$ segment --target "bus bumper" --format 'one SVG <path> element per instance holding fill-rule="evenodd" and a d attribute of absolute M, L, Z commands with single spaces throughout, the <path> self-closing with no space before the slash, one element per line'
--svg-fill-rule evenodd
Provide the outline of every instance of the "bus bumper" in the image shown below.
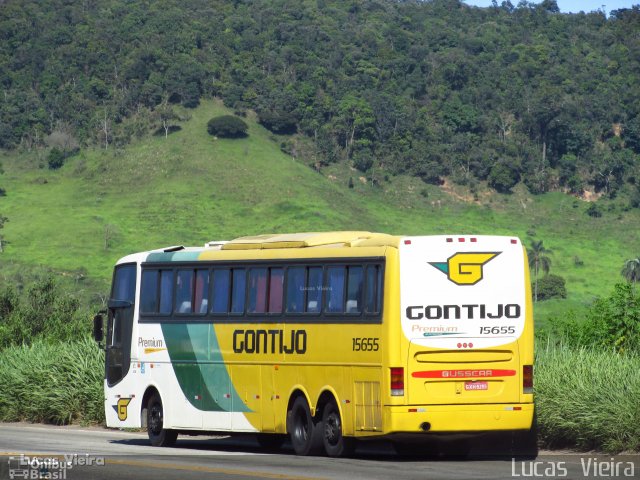
<path fill-rule="evenodd" d="M 448 432 L 479 432 L 509 430 L 527 430 L 531 428 L 534 415 L 534 403 L 527 404 L 488 404 L 476 405 L 398 406 L 388 406 L 385 410 L 384 426 L 387 433 Z"/>

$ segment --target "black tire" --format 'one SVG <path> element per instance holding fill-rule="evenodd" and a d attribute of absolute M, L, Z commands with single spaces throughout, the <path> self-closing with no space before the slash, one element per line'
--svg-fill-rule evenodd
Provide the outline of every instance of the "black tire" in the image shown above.
<path fill-rule="evenodd" d="M 261 448 L 269 450 L 276 450 L 281 448 L 284 443 L 286 439 L 286 435 L 265 433 L 261 433 L 256 435 L 257 441 Z"/>
<path fill-rule="evenodd" d="M 342 421 L 340 415 L 339 409 L 333 400 L 332 400 L 324 406 L 323 410 L 321 427 L 323 432 L 322 438 L 325 452 L 330 457 L 342 457 L 352 455 L 355 449 L 355 439 L 350 437 L 343 437 Z"/>
<path fill-rule="evenodd" d="M 512 437 L 511 453 L 515 457 L 524 460 L 534 460 L 538 455 L 538 440 L 537 415 L 534 413 L 532 425 L 529 430 L 513 432 Z"/>
<path fill-rule="evenodd" d="M 316 455 L 322 452 L 322 428 L 312 416 L 309 407 L 305 398 L 300 395 L 294 402 L 291 408 L 287 414 L 287 430 L 290 436 L 293 449 L 297 455 L 305 456 L 310 455 Z"/>
<path fill-rule="evenodd" d="M 164 420 L 164 415 L 162 402 L 159 394 L 155 393 L 151 395 L 147 404 L 147 431 L 150 442 L 152 446 L 161 447 L 169 447 L 174 445 L 178 435 L 177 431 L 165 429 L 163 424 Z"/>

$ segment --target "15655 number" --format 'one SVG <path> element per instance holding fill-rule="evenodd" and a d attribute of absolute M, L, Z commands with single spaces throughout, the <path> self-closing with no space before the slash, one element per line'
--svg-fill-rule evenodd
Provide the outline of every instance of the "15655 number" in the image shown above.
<path fill-rule="evenodd" d="M 515 326 L 480 326 L 480 334 L 491 334 L 495 335 L 502 334 L 515 334 Z"/>
<path fill-rule="evenodd" d="M 379 351 L 379 338 L 352 338 L 352 351 Z"/>

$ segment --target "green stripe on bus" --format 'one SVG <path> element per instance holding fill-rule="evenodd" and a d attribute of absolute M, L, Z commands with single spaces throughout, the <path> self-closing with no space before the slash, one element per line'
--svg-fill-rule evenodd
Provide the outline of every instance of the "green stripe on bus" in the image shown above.
<path fill-rule="evenodd" d="M 241 399 L 237 393 L 224 363 L 213 327 L 209 324 L 162 324 L 162 330 L 174 371 L 182 391 L 191 404 L 199 410 L 208 411 L 245 412 L 251 411 Z"/>
<path fill-rule="evenodd" d="M 156 252 L 150 253 L 147 257 L 146 262 L 163 263 L 170 262 L 187 261 L 197 261 L 201 252 L 198 251 L 194 252 L 178 251 L 176 252 Z"/>

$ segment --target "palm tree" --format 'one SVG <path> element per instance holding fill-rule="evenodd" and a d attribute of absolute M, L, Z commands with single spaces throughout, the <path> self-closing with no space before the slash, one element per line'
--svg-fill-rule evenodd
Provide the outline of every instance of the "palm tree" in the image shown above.
<path fill-rule="evenodd" d="M 625 279 L 632 284 L 632 290 L 636 291 L 635 290 L 635 284 L 640 282 L 640 257 L 636 258 L 625 261 L 625 262 L 621 272 Z"/>
<path fill-rule="evenodd" d="M 534 286 L 534 301 L 537 302 L 538 298 L 538 277 L 541 270 L 546 274 L 548 274 L 551 266 L 551 259 L 546 255 L 552 253 L 552 251 L 543 246 L 543 240 L 532 240 L 531 247 L 527 249 L 527 253 L 529 261 L 529 267 L 533 269 L 535 277 Z"/>

